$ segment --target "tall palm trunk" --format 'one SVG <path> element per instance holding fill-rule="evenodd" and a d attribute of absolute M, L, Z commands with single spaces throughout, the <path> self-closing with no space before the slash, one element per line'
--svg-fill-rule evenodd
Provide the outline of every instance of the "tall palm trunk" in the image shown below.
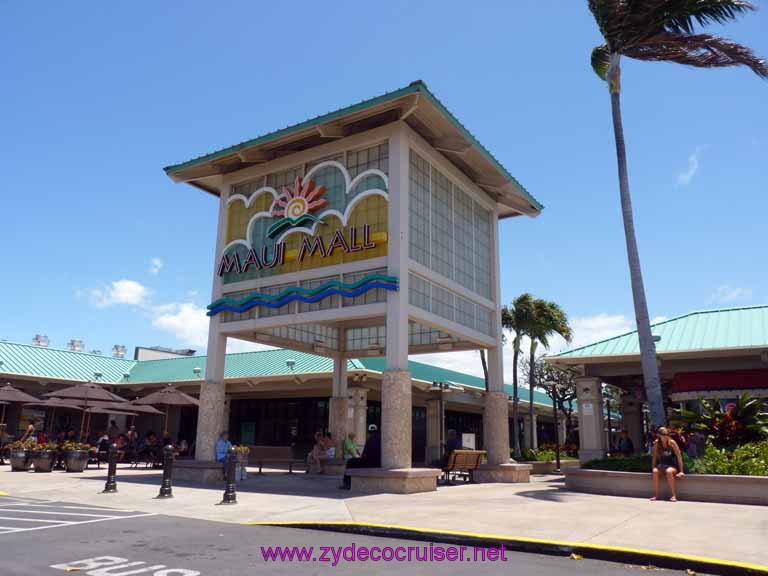
<path fill-rule="evenodd" d="M 481 348 L 479 351 L 484 377 L 485 391 L 488 392 L 489 388 L 489 379 L 487 361 L 485 351 L 486 350 Z"/>
<path fill-rule="evenodd" d="M 521 456 L 519 433 L 519 405 L 518 382 L 518 368 L 520 348 L 520 339 L 516 335 L 514 343 L 513 366 L 513 435 L 514 439 L 513 443 L 514 447 L 514 458 L 520 458 Z"/>
<path fill-rule="evenodd" d="M 620 67 L 618 54 L 612 54 L 608 77 L 611 95 L 612 115 L 616 146 L 622 212 L 635 313 L 639 339 L 640 355 L 646 395 L 653 423 L 662 427 L 666 420 L 664 411 L 660 380 L 656 358 L 655 345 L 651 335 L 650 322 L 634 226 L 632 205 L 629 188 L 626 153 L 620 105 Z"/>
<path fill-rule="evenodd" d="M 532 340 L 530 349 L 529 370 L 529 437 L 530 449 L 535 449 L 534 441 L 535 427 L 534 387 L 535 379 L 535 354 L 538 342 L 536 340 Z"/>

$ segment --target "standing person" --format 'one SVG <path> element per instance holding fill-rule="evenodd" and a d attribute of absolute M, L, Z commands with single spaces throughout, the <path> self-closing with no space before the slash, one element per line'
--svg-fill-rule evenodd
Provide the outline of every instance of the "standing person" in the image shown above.
<path fill-rule="evenodd" d="M 348 460 L 346 464 L 346 468 L 342 485 L 338 488 L 347 490 L 351 489 L 351 477 L 347 471 L 352 468 L 377 468 L 381 467 L 381 441 L 378 429 L 374 423 L 368 426 L 368 437 L 361 457 Z"/>
<path fill-rule="evenodd" d="M 34 424 L 29 424 L 25 432 L 20 440 L 22 442 L 31 441 L 29 442 L 36 443 L 35 428 Z"/>
<path fill-rule="evenodd" d="M 226 473 L 226 463 L 228 454 L 232 444 L 229 440 L 227 431 L 220 432 L 219 438 L 216 443 L 215 448 L 216 461 L 221 463 L 225 468 Z"/>
<path fill-rule="evenodd" d="M 660 492 L 660 482 L 662 474 L 666 476 L 667 482 L 671 493 L 670 502 L 677 502 L 676 489 L 676 478 L 684 478 L 684 466 L 681 451 L 676 441 L 670 438 L 669 431 L 665 426 L 658 429 L 658 436 L 653 445 L 652 458 L 652 469 L 655 495 L 650 499 L 655 501 L 659 498 Z"/>
<path fill-rule="evenodd" d="M 121 433 L 120 429 L 117 425 L 115 420 L 111 420 L 108 430 L 107 434 L 111 442 L 115 442 Z"/>

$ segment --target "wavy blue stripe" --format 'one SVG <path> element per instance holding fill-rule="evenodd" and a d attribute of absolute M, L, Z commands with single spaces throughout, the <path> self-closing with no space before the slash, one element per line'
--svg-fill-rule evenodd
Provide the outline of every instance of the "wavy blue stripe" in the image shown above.
<path fill-rule="evenodd" d="M 212 316 L 226 310 L 238 313 L 242 313 L 247 311 L 256 306 L 265 306 L 269 308 L 279 308 L 293 301 L 299 301 L 305 303 L 315 303 L 329 296 L 338 295 L 345 297 L 354 297 L 359 296 L 374 288 L 380 288 L 391 291 L 398 291 L 398 283 L 391 283 L 375 281 L 353 290 L 344 290 L 336 288 L 331 288 L 312 296 L 305 296 L 301 294 L 290 294 L 279 300 L 275 301 L 253 300 L 244 305 L 239 307 L 234 307 L 226 304 L 217 307 L 207 312 L 207 316 Z"/>

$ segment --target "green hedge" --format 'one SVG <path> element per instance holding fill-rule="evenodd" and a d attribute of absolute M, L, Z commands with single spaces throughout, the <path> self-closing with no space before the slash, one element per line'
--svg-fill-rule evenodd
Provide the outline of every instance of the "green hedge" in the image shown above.
<path fill-rule="evenodd" d="M 684 453 L 682 454 L 686 473 L 697 474 L 768 476 L 768 441 L 748 443 L 731 450 L 715 447 L 711 442 L 707 443 L 705 454 L 696 460 L 692 460 Z M 641 455 L 627 458 L 609 458 L 593 460 L 585 463 L 581 468 L 588 469 L 630 472 L 651 472 L 651 455 Z"/>

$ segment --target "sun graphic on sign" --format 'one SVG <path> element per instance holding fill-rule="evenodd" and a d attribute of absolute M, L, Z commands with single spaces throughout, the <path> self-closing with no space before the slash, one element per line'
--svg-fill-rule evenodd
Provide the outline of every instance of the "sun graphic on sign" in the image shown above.
<path fill-rule="evenodd" d="M 272 238 L 287 228 L 299 226 L 307 222 L 321 222 L 318 218 L 311 215 L 314 211 L 327 205 L 327 200 L 322 197 L 326 189 L 322 186 L 315 187 L 315 183 L 310 179 L 303 182 L 301 177 L 296 177 L 292 190 L 287 186 L 283 188 L 283 193 L 275 202 L 272 209 L 272 215 L 281 219 L 274 223 L 268 231 L 268 236 Z"/>

